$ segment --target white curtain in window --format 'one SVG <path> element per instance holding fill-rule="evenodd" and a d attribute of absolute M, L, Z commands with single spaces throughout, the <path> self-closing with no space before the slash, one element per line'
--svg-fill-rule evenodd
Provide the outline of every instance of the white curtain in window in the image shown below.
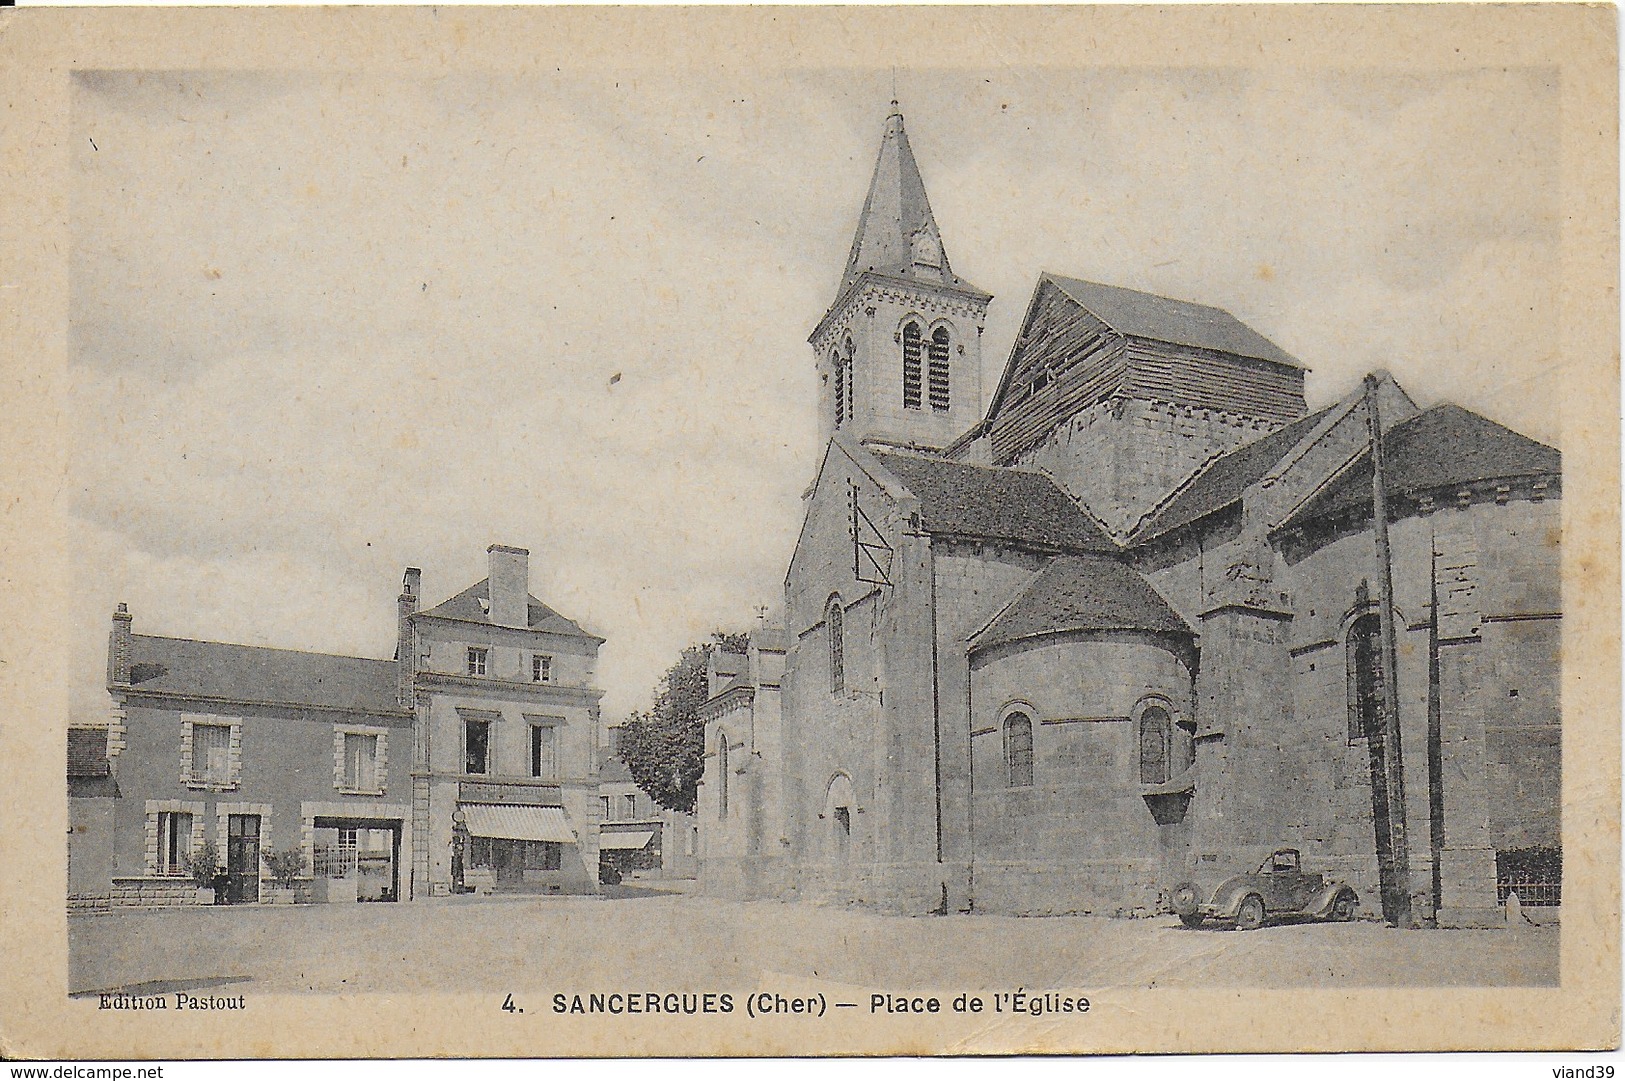
<path fill-rule="evenodd" d="M 192 773 L 194 778 L 211 783 L 229 783 L 230 751 L 230 727 L 225 725 L 210 725 L 194 725 L 192 737 Z"/>
<path fill-rule="evenodd" d="M 365 791 L 376 790 L 376 767 L 377 735 L 345 734 L 345 774 L 347 787 Z"/>

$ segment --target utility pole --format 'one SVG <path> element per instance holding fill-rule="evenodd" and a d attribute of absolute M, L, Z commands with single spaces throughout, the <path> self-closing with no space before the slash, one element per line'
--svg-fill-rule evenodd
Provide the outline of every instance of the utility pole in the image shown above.
<path fill-rule="evenodd" d="M 1392 558 L 1388 527 L 1384 450 L 1377 398 L 1377 376 L 1368 374 L 1365 379 L 1365 399 L 1372 468 L 1373 516 L 1379 566 L 1379 615 L 1383 678 L 1383 775 L 1388 798 L 1390 853 L 1394 898 L 1385 898 L 1385 914 L 1396 928 L 1415 927 L 1411 908 L 1409 851 L 1400 726 L 1396 630 L 1394 620 Z"/>

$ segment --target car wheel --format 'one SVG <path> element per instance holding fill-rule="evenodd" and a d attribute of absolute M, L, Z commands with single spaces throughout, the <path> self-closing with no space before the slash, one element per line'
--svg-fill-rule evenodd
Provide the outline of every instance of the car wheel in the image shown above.
<path fill-rule="evenodd" d="M 1169 894 L 1169 903 L 1174 913 L 1180 916 L 1182 920 L 1192 916 L 1196 916 L 1199 904 L 1199 897 L 1196 885 L 1190 882 L 1185 882 L 1175 887 Z M 1196 917 L 1200 923 L 1200 916 Z"/>
<path fill-rule="evenodd" d="M 1203 917 L 1197 914 L 1182 914 L 1179 917 L 1183 925 L 1188 928 L 1199 928 L 1203 922 Z"/>
<path fill-rule="evenodd" d="M 1356 895 L 1351 892 L 1345 892 L 1338 895 L 1334 903 L 1332 913 L 1332 919 L 1341 922 L 1346 922 L 1354 919 L 1358 903 Z"/>
<path fill-rule="evenodd" d="M 1266 917 L 1266 910 L 1262 900 L 1258 895 L 1254 894 L 1246 897 L 1242 902 L 1237 912 L 1236 919 L 1236 929 L 1241 930 L 1252 930 L 1262 926 Z"/>

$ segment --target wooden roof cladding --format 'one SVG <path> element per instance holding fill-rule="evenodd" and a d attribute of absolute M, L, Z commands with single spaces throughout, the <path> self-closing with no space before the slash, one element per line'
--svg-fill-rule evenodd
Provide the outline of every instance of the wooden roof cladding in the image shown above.
<path fill-rule="evenodd" d="M 1056 426 L 1092 404 L 1120 393 L 1126 372 L 1125 341 L 1107 325 L 1070 300 L 1053 283 L 1045 281 L 1041 285 L 1003 381 L 994 398 L 991 433 L 994 461 L 1006 462 L 1041 442 Z"/>
<path fill-rule="evenodd" d="M 994 461 L 1007 463 L 1043 441 L 1057 427 L 1090 406 L 1109 398 L 1129 398 L 1232 413 L 1280 424 L 1304 415 L 1303 370 L 1288 359 L 1259 358 L 1146 335 L 1163 307 L 1179 316 L 1193 313 L 1211 323 L 1222 317 L 1217 329 L 1242 342 L 1257 338 L 1253 349 L 1280 351 L 1221 311 L 1107 287 L 1065 281 L 1119 303 L 1116 319 L 1134 323 L 1127 331 L 1085 306 L 1062 282 L 1047 274 L 1040 282 L 1009 364 L 991 405 L 990 426 Z M 1143 312 L 1122 301 L 1123 295 L 1145 301 Z M 1173 326 L 1168 337 L 1189 336 L 1190 327 Z"/>

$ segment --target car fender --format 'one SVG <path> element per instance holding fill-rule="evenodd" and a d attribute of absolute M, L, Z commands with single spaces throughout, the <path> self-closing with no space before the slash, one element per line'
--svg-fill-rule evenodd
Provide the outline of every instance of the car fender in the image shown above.
<path fill-rule="evenodd" d="M 1345 882 L 1333 881 L 1328 883 L 1308 900 L 1302 908 L 1303 914 L 1321 918 L 1330 916 L 1337 897 L 1344 893 L 1356 893 Z"/>
<path fill-rule="evenodd" d="M 1214 892 L 1212 903 L 1215 916 L 1221 918 L 1235 918 L 1244 898 L 1250 894 L 1256 893 L 1262 896 L 1262 891 L 1257 888 L 1257 884 L 1245 878 L 1234 878 L 1222 883 Z"/>

